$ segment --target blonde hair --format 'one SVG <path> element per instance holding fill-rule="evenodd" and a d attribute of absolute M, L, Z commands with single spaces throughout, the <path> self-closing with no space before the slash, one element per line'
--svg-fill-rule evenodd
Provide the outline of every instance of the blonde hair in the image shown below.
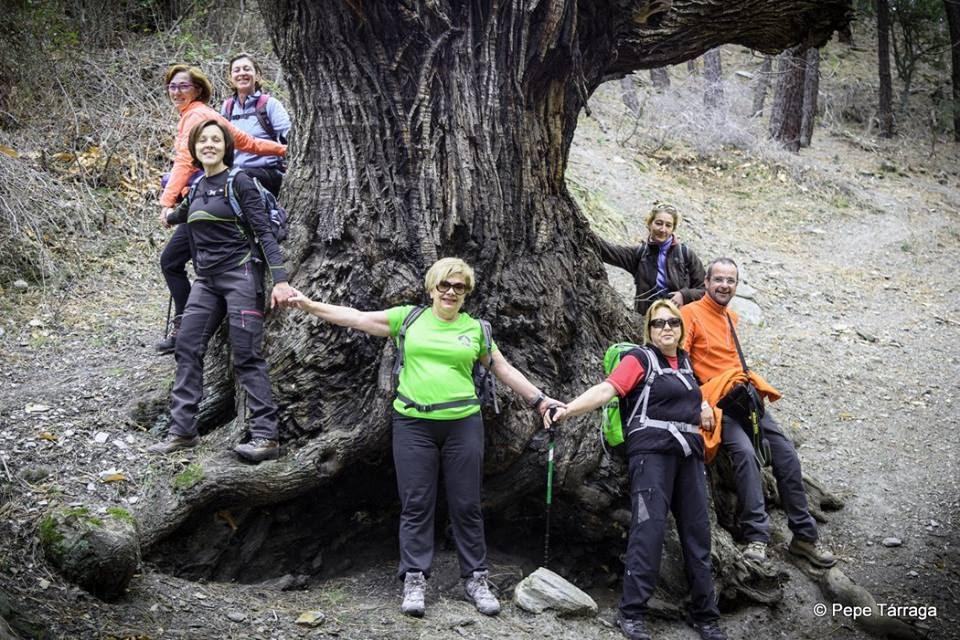
<path fill-rule="evenodd" d="M 646 218 L 646 225 L 649 229 L 657 214 L 667 212 L 673 217 L 674 230 L 678 226 L 681 219 L 679 212 L 673 205 L 664 202 L 656 201 Z"/>
<path fill-rule="evenodd" d="M 452 275 L 461 275 L 467 288 L 467 295 L 474 289 L 474 271 L 466 262 L 459 258 L 447 257 L 439 260 L 432 265 L 426 273 L 424 282 L 427 293 L 431 291 L 437 286 L 439 282 L 448 278 Z"/>
<path fill-rule="evenodd" d="M 649 308 L 644 316 L 643 335 L 644 344 L 651 344 L 650 329 L 650 322 L 653 318 L 654 314 L 658 309 L 665 308 L 674 316 L 681 319 L 680 334 L 678 341 L 678 347 L 682 348 L 685 336 L 685 325 L 680 310 L 673 302 L 668 299 L 657 299 Z"/>
<path fill-rule="evenodd" d="M 164 79 L 164 86 L 168 85 L 176 74 L 183 72 L 187 73 L 190 77 L 192 82 L 198 90 L 197 100 L 205 104 L 209 103 L 212 93 L 212 85 L 208 78 L 199 68 L 182 64 L 175 64 L 167 69 Z"/>

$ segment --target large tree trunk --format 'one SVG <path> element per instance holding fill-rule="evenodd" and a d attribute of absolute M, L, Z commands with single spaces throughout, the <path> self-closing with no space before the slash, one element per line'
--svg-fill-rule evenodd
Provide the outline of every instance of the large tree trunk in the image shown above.
<path fill-rule="evenodd" d="M 670 76 L 667 68 L 663 67 L 657 67 L 659 68 L 650 69 L 650 73 L 651 81 L 654 87 L 659 90 L 662 90 L 670 87 Z"/>
<path fill-rule="evenodd" d="M 810 48 L 806 54 L 806 60 L 803 90 L 802 109 L 800 132 L 800 147 L 810 147 L 814 126 L 818 108 L 819 77 L 819 68 L 820 56 L 818 48 Z"/>
<path fill-rule="evenodd" d="M 878 119 L 879 123 L 880 135 L 884 137 L 892 137 L 894 133 L 894 124 L 892 103 L 893 99 L 892 80 L 890 62 L 890 48 L 889 41 L 890 31 L 889 8 L 887 0 L 876 0 L 876 4 L 878 39 L 879 85 Z"/>
<path fill-rule="evenodd" d="M 802 45 L 785 50 L 778 58 L 778 80 L 775 91 L 769 129 L 771 138 L 780 142 L 783 147 L 795 153 L 800 149 L 800 138 L 806 58 L 806 53 Z"/>
<path fill-rule="evenodd" d="M 517 368 L 556 397 L 568 398 L 600 379 L 600 358 L 610 342 L 641 337 L 637 319 L 608 287 L 589 227 L 566 190 L 564 174 L 577 119 L 589 96 L 603 80 L 636 70 L 681 63 L 729 41 L 767 52 L 821 44 L 849 19 L 847 0 L 656 1 L 649 3 L 546 1 L 524 6 L 487 0 L 465 3 L 441 0 L 432 3 L 260 0 L 289 84 L 295 121 L 292 161 L 285 194 L 294 222 L 286 249 L 294 285 L 314 298 L 370 310 L 423 300 L 422 276 L 438 256 L 461 255 L 477 269 L 478 286 L 467 307 L 472 314 L 492 320 L 498 345 Z M 212 454 L 175 487 L 160 481 L 138 515 L 141 547 L 162 561 L 204 567 L 195 576 L 244 579 L 244 559 L 270 558 L 270 571 L 291 571 L 286 562 L 314 568 L 323 553 L 368 530 L 388 531 L 396 501 L 390 467 L 390 391 L 383 382 L 393 360 L 393 345 L 296 314 L 276 314 L 270 323 L 266 351 L 282 417 L 281 435 L 288 452 L 280 460 L 249 467 L 224 454 Z M 592 416 L 565 426 L 558 446 L 554 536 L 578 546 L 596 542 L 615 564 L 629 512 L 622 463 L 604 461 Z M 530 513 L 542 504 L 544 441 L 538 418 L 517 398 L 502 392 L 500 417 L 486 416 L 485 507 L 492 539 L 518 530 L 531 539 Z M 715 530 L 722 593 L 730 599 L 776 600 L 778 577 L 761 568 L 743 566 L 727 532 Z M 234 422 L 204 438 L 214 452 L 235 439 L 243 426 Z M 162 554 L 167 540 L 208 542 Z M 729 488 L 716 492 L 718 511 L 730 511 Z"/>
<path fill-rule="evenodd" d="M 951 46 L 952 115 L 955 141 L 960 142 L 960 0 L 944 0 L 945 7 L 949 30 Z"/>
<path fill-rule="evenodd" d="M 756 73 L 753 91 L 753 96 L 752 109 L 753 117 L 761 117 L 763 114 L 763 110 L 772 72 L 773 55 L 765 55 L 760 67 Z"/>
<path fill-rule="evenodd" d="M 704 104 L 708 112 L 716 113 L 722 112 L 724 104 L 724 93 L 722 81 L 722 68 L 721 57 L 719 48 L 707 52 L 703 57 L 704 63 L 704 79 L 705 83 L 704 92 Z"/>

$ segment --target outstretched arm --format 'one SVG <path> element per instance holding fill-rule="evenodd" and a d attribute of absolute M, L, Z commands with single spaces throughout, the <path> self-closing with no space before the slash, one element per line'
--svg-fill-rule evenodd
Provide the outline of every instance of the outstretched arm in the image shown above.
<path fill-rule="evenodd" d="M 312 300 L 296 289 L 290 286 L 292 293 L 285 301 L 285 306 L 294 307 L 308 312 L 330 323 L 359 330 L 374 336 L 387 337 L 391 334 L 386 311 L 363 312 L 350 307 L 328 304 Z"/>
<path fill-rule="evenodd" d="M 562 406 L 562 403 L 549 397 L 544 394 L 518 370 L 507 361 L 498 348 L 488 356 L 484 356 L 481 361 L 496 375 L 497 379 L 523 398 L 524 402 L 529 406 L 537 408 L 542 416 L 549 408 L 555 406 Z"/>
<path fill-rule="evenodd" d="M 557 409 L 552 415 L 548 414 L 544 416 L 544 424 L 548 427 L 553 423 L 559 422 L 565 419 L 578 416 L 603 406 L 617 395 L 615 388 L 608 381 L 603 381 L 587 390 L 564 407 Z"/>

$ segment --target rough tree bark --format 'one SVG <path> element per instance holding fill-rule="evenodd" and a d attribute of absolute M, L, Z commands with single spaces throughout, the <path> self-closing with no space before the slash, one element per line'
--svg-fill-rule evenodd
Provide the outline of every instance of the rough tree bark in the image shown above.
<path fill-rule="evenodd" d="M 778 77 L 771 114 L 769 129 L 770 137 L 778 141 L 787 150 L 797 152 L 800 147 L 800 138 L 806 59 L 805 47 L 801 45 L 785 50 L 778 58 Z"/>
<path fill-rule="evenodd" d="M 951 54 L 952 116 L 955 141 L 960 142 L 960 0 L 944 0 L 945 7 L 949 30 L 951 45 Z"/>
<path fill-rule="evenodd" d="M 876 0 L 878 40 L 879 80 L 878 120 L 881 137 L 892 137 L 895 133 L 892 103 L 893 99 L 892 79 L 890 61 L 890 30 L 889 7 L 887 0 Z"/>
<path fill-rule="evenodd" d="M 703 58 L 704 62 L 704 79 L 705 83 L 704 92 L 704 104 L 709 112 L 718 113 L 722 113 L 724 104 L 724 93 L 722 81 L 722 65 L 719 47 L 711 50 L 704 54 Z"/>
<path fill-rule="evenodd" d="M 806 52 L 806 60 L 801 110 L 802 112 L 800 130 L 800 147 L 810 147 L 818 108 L 819 74 L 820 53 L 818 48 L 812 47 Z"/>
<path fill-rule="evenodd" d="M 752 107 L 753 117 L 761 117 L 763 114 L 764 105 L 772 73 L 773 56 L 769 55 L 765 55 L 760 67 L 757 72 L 754 86 Z"/>
<path fill-rule="evenodd" d="M 610 341 L 641 336 L 637 320 L 608 287 L 588 226 L 566 190 L 564 174 L 578 115 L 600 82 L 634 71 L 681 63 L 729 41 L 771 54 L 792 45 L 817 46 L 849 20 L 848 0 L 686 0 L 502 3 L 494 1 L 424 3 L 286 0 L 261 0 L 260 4 L 289 83 L 296 127 L 286 198 L 295 218 L 287 248 L 293 284 L 315 298 L 372 310 L 423 299 L 422 273 L 438 256 L 460 255 L 476 267 L 479 282 L 468 311 L 492 321 L 499 346 L 515 366 L 556 397 L 569 398 L 599 379 L 599 358 Z M 283 419 L 281 433 L 287 452 L 279 461 L 247 466 L 216 452 L 242 428 L 235 421 L 209 434 L 199 468 L 183 469 L 176 484 L 158 481 L 138 515 L 140 548 L 156 557 L 169 540 L 178 548 L 165 561 L 197 562 L 203 576 L 244 578 L 242 561 L 269 557 L 272 571 L 290 572 L 286 559 L 314 569 L 343 541 L 395 516 L 395 494 L 389 466 L 389 392 L 383 381 L 393 359 L 393 345 L 294 314 L 277 314 L 271 319 L 266 350 Z M 629 515 L 622 463 L 603 458 L 592 417 L 567 426 L 558 447 L 554 532 L 579 546 L 603 541 L 614 562 Z M 538 422 L 518 399 L 503 394 L 500 417 L 486 416 L 485 511 L 491 538 L 519 529 L 531 539 L 529 513 L 541 511 L 545 443 Z M 742 563 L 728 533 L 718 527 L 715 533 L 720 589 L 726 599 L 777 600 L 778 575 Z M 730 486 L 716 490 L 718 512 L 729 513 Z M 206 540 L 204 557 L 183 552 L 196 539 Z M 829 496 L 813 491 L 811 504 L 832 506 Z M 270 555 L 280 539 L 287 555 Z"/>

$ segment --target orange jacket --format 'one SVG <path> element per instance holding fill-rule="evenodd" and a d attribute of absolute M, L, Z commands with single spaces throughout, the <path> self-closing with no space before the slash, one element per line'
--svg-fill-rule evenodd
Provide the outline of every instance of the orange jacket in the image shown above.
<path fill-rule="evenodd" d="M 235 139 L 235 147 L 240 150 L 262 155 L 285 156 L 286 146 L 270 140 L 256 138 L 240 130 L 209 106 L 199 101 L 193 101 L 184 107 L 180 114 L 174 146 L 175 153 L 173 168 L 167 185 L 160 197 L 159 201 L 162 207 L 173 207 L 180 195 L 184 195 L 190 177 L 195 170 L 188 146 L 189 136 L 193 127 L 209 119 L 216 119 L 225 125 Z"/>
<path fill-rule="evenodd" d="M 739 323 L 736 313 L 716 303 L 708 294 L 701 299 L 685 305 L 680 309 L 686 331 L 684 348 L 689 354 L 695 375 L 700 382 L 703 397 L 713 408 L 716 427 L 713 432 L 701 431 L 705 441 L 705 461 L 710 462 L 715 455 L 720 443 L 722 412 L 716 408 L 717 402 L 735 385 L 746 380 L 727 317 L 728 313 L 735 326 Z M 754 371 L 749 371 L 749 378 L 762 397 L 772 402 L 781 398 L 782 394 Z"/>

